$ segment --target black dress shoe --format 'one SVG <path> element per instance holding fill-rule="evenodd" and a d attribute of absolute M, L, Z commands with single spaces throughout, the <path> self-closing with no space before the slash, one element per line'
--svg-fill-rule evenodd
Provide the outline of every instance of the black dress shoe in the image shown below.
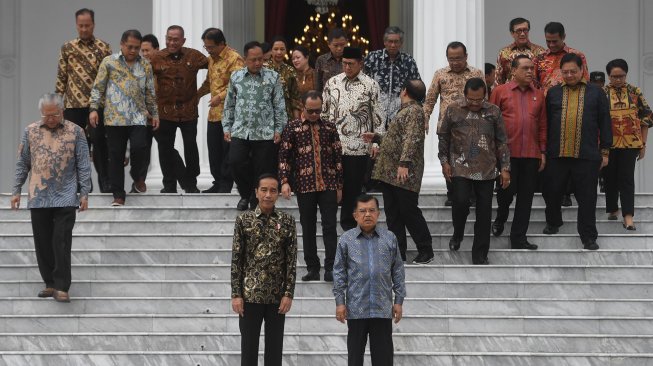
<path fill-rule="evenodd" d="M 434 255 L 433 252 L 425 253 L 427 252 L 423 253 L 419 253 L 413 260 L 412 263 L 415 264 L 427 264 L 431 263 L 434 259 Z"/>
<path fill-rule="evenodd" d="M 534 244 L 529 243 L 528 241 L 525 241 L 520 243 L 514 244 L 511 243 L 511 249 L 520 249 L 537 250 L 538 248 L 538 246 Z"/>
<path fill-rule="evenodd" d="M 215 185 L 214 185 L 207 189 L 200 192 L 203 193 L 220 193 L 219 191 L 219 187 Z"/>
<path fill-rule="evenodd" d="M 160 190 L 160 193 L 171 193 L 176 194 L 177 192 L 176 188 L 167 188 L 165 187 Z"/>
<path fill-rule="evenodd" d="M 572 206 L 572 201 L 570 195 L 564 195 L 561 204 L 561 206 L 566 207 L 568 207 Z"/>
<path fill-rule="evenodd" d="M 500 222 L 497 220 L 495 220 L 492 225 L 492 234 L 496 237 L 500 236 L 503 233 L 504 229 L 505 222 Z"/>
<path fill-rule="evenodd" d="M 598 250 L 599 248 L 598 243 L 597 245 L 596 240 L 592 239 L 583 243 L 585 251 L 586 250 Z"/>
<path fill-rule="evenodd" d="M 309 272 L 300 279 L 303 281 L 319 281 L 320 279 L 319 271 L 307 271 Z M 326 277 L 326 272 L 325 275 Z"/>
<path fill-rule="evenodd" d="M 462 243 L 462 238 L 459 239 L 459 238 L 452 237 L 449 242 L 449 249 L 452 251 L 458 251 L 460 247 L 461 241 Z"/>
<path fill-rule="evenodd" d="M 324 276 L 324 281 L 329 282 L 333 282 L 333 272 L 331 271 L 325 271 Z M 319 277 L 319 274 L 318 275 Z"/>
<path fill-rule="evenodd" d="M 484 258 L 484 259 L 474 261 L 473 259 L 473 264 L 476 265 L 488 265 L 490 264 L 488 258 Z"/>
<path fill-rule="evenodd" d="M 237 210 L 242 211 L 243 211 L 247 210 L 249 202 L 250 201 L 246 198 L 241 198 L 238 203 L 237 206 Z"/>
<path fill-rule="evenodd" d="M 445 206 L 451 207 L 453 204 L 452 200 L 448 198 L 447 198 L 445 202 L 444 203 Z"/>
<path fill-rule="evenodd" d="M 544 233 L 542 234 L 550 235 L 557 234 L 559 231 L 559 227 L 553 225 L 547 224 L 546 225 L 542 232 Z"/>
<path fill-rule="evenodd" d="M 622 224 L 624 228 L 625 229 L 629 231 L 636 231 L 636 227 L 633 225 L 627 225 L 624 223 Z"/>

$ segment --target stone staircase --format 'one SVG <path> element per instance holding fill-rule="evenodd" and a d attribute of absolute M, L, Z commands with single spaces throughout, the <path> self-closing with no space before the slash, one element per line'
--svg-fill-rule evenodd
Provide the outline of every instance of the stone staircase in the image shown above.
<path fill-rule="evenodd" d="M 78 214 L 73 241 L 73 280 L 71 304 L 59 304 L 50 299 L 37 299 L 36 294 L 42 287 L 35 260 L 28 210 L 10 211 L 8 195 L 0 195 L 0 365 L 238 365 L 240 344 L 237 316 L 230 311 L 230 279 L 231 240 L 237 197 L 233 195 L 147 195 L 129 196 L 125 207 L 111 208 L 109 195 L 91 195 L 91 210 Z M 534 199 L 530 240 L 541 248 L 537 251 L 508 250 L 509 223 L 502 237 L 491 239 L 490 266 L 471 266 L 471 235 L 467 235 L 459 252 L 449 252 L 447 243 L 452 232 L 449 207 L 442 207 L 443 195 L 423 192 L 419 201 L 433 235 L 436 259 L 430 266 L 406 266 L 408 296 L 404 308 L 404 319 L 394 327 L 395 365 L 653 365 L 653 194 L 641 194 L 636 197 L 637 232 L 626 232 L 619 222 L 605 220 L 604 198 L 600 196 L 597 211 L 600 251 L 584 251 L 576 234 L 575 207 L 562 209 L 565 222 L 559 235 L 540 235 L 544 222 L 544 208 L 541 196 Z M 346 365 L 346 326 L 334 320 L 335 305 L 329 284 L 323 282 L 301 283 L 297 283 L 293 308 L 287 318 L 283 358 L 286 365 Z M 297 202 L 280 199 L 278 206 L 298 217 Z M 305 273 L 300 234 L 298 275 Z M 472 233 L 473 208 L 467 230 Z"/>

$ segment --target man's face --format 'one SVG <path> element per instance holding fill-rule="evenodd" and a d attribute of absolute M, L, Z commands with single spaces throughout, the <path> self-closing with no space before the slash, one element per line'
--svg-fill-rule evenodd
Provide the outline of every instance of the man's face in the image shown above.
<path fill-rule="evenodd" d="M 485 74 L 485 77 L 486 85 L 492 86 L 495 82 L 495 74 L 494 70 L 488 74 Z"/>
<path fill-rule="evenodd" d="M 368 202 L 358 202 L 354 212 L 354 217 L 357 223 L 363 231 L 370 231 L 376 226 L 380 213 L 375 200 L 372 200 Z"/>
<path fill-rule="evenodd" d="M 166 46 L 171 53 L 176 53 L 180 51 L 184 44 L 186 39 L 184 38 L 181 30 L 177 29 L 172 29 L 167 31 L 166 36 Z"/>
<path fill-rule="evenodd" d="M 399 52 L 401 48 L 402 44 L 402 41 L 400 35 L 396 34 L 388 34 L 384 39 L 384 46 L 386 50 L 386 51 L 391 57 L 395 57 Z"/>
<path fill-rule="evenodd" d="M 322 109 L 322 103 L 321 99 L 317 98 L 313 99 L 309 97 L 306 101 L 303 112 L 305 119 L 311 122 L 316 122 L 320 118 L 320 114 Z"/>
<path fill-rule="evenodd" d="M 248 50 L 245 59 L 245 63 L 250 73 L 259 73 L 263 65 L 263 53 L 261 47 L 255 47 Z"/>
<path fill-rule="evenodd" d="M 546 44 L 548 48 L 552 53 L 556 53 L 560 51 L 564 48 L 565 44 L 564 41 L 565 37 L 560 36 L 560 34 L 555 34 L 545 33 Z"/>
<path fill-rule="evenodd" d="M 481 109 L 485 100 L 485 92 L 484 88 L 480 88 L 477 90 L 468 89 L 467 93 L 465 96 L 468 107 L 469 110 L 473 112 L 477 112 L 481 110 Z"/>
<path fill-rule="evenodd" d="M 63 118 L 63 110 L 59 108 L 56 104 L 43 104 L 41 110 L 41 120 L 48 128 L 52 129 L 58 126 L 62 122 Z"/>
<path fill-rule="evenodd" d="M 277 41 L 273 43 L 272 50 L 272 58 L 275 63 L 280 63 L 285 61 L 285 57 L 287 50 L 284 42 L 281 41 Z"/>
<path fill-rule="evenodd" d="M 92 19 L 90 14 L 84 13 L 77 16 L 76 21 L 76 28 L 80 39 L 87 40 L 93 37 L 94 27 L 94 23 Z"/>
<path fill-rule="evenodd" d="M 517 67 L 513 68 L 512 74 L 515 81 L 516 82 L 521 85 L 526 85 L 530 84 L 533 80 L 534 70 L 534 63 L 529 59 L 519 59 L 519 63 Z"/>
<path fill-rule="evenodd" d="M 453 72 L 457 73 L 461 72 L 466 68 L 467 64 L 467 56 L 464 51 L 462 47 L 456 48 L 451 48 L 447 50 L 447 59 L 450 67 Z"/>
<path fill-rule="evenodd" d="M 513 36 L 514 41 L 517 46 L 524 46 L 528 44 L 529 40 L 529 31 L 530 31 L 529 27 L 528 22 L 525 22 L 514 25 L 513 29 L 511 32 L 512 38 Z"/>
<path fill-rule="evenodd" d="M 219 44 L 221 45 L 216 45 L 215 41 L 211 39 L 204 39 L 203 41 L 205 50 L 209 53 L 210 56 L 214 57 L 214 58 L 219 56 L 219 55 L 225 47 L 224 43 Z"/>
<path fill-rule="evenodd" d="M 128 37 L 126 41 L 120 43 L 121 51 L 127 62 L 131 62 L 135 60 L 139 54 L 141 46 L 141 41 L 133 37 Z"/>
<path fill-rule="evenodd" d="M 344 47 L 346 47 L 348 42 L 347 42 L 346 38 L 342 37 L 338 38 L 335 38 L 331 40 L 328 44 L 330 51 L 334 57 L 338 58 L 342 57 L 343 51 L 344 51 Z"/>
<path fill-rule="evenodd" d="M 352 78 L 356 77 L 360 72 L 362 68 L 362 61 L 357 59 L 351 59 L 343 58 L 342 60 L 343 70 L 347 77 L 351 79 Z"/>
<path fill-rule="evenodd" d="M 259 182 L 259 186 L 256 190 L 256 196 L 259 202 L 261 209 L 269 211 L 272 210 L 278 198 L 278 181 L 273 178 L 264 178 Z"/>
<path fill-rule="evenodd" d="M 141 55 L 142 56 L 147 59 L 150 60 L 150 58 L 154 53 L 157 49 L 153 47 L 151 42 L 142 42 L 140 51 Z"/>
<path fill-rule="evenodd" d="M 570 86 L 574 86 L 578 84 L 581 80 L 583 75 L 582 76 L 581 68 L 575 63 L 577 62 L 567 62 L 561 65 L 561 72 L 565 83 Z"/>

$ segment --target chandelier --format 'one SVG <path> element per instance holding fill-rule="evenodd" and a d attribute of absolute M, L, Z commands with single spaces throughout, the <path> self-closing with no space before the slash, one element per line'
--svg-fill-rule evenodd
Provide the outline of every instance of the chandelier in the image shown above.
<path fill-rule="evenodd" d="M 310 5 L 315 6 L 315 9 L 317 13 L 323 14 L 327 13 L 329 10 L 329 6 L 336 6 L 338 2 L 338 0 L 306 0 L 306 2 Z"/>

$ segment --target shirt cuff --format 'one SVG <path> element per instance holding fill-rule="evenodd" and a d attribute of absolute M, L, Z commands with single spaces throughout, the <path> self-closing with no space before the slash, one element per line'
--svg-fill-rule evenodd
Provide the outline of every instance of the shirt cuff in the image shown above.
<path fill-rule="evenodd" d="M 242 298 L 242 295 L 238 293 L 232 293 L 231 296 L 232 299 L 237 298 Z"/>
<path fill-rule="evenodd" d="M 404 298 L 400 296 L 395 296 L 394 303 L 395 304 L 403 305 Z"/>
<path fill-rule="evenodd" d="M 337 306 L 344 305 L 345 305 L 345 297 L 343 296 L 336 296 L 335 298 L 336 304 Z"/>
<path fill-rule="evenodd" d="M 293 292 L 287 291 L 285 291 L 283 295 L 283 297 L 287 297 L 291 299 L 293 299 Z"/>

